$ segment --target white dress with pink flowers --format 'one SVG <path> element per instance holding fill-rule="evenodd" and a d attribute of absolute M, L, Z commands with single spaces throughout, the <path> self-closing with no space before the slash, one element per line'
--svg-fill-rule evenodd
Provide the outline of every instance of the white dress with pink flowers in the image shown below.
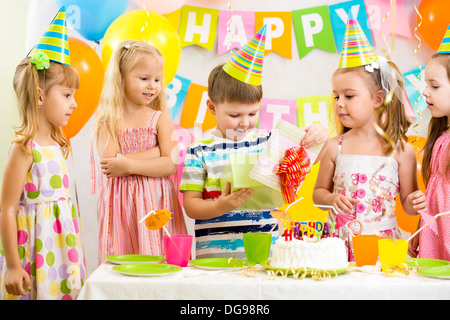
<path fill-rule="evenodd" d="M 375 234 L 375 232 L 381 232 L 394 238 L 401 238 L 400 230 L 398 228 L 395 215 L 395 199 L 398 195 L 399 189 L 398 164 L 396 160 L 385 156 L 380 156 L 349 154 L 341 154 L 343 135 L 340 135 L 338 142 L 338 154 L 336 158 L 335 172 L 333 177 L 334 187 L 333 193 L 338 193 L 359 200 L 359 204 L 356 204 L 352 213 L 353 218 L 357 219 L 363 223 L 363 229 L 362 234 Z M 351 249 L 351 240 L 344 228 L 339 231 L 340 236 L 346 240 L 347 246 Z M 349 258 L 353 260 L 352 250 L 349 251 Z M 356 231 L 358 225 L 354 223 Z M 384 166 L 380 171 L 377 170 Z"/>

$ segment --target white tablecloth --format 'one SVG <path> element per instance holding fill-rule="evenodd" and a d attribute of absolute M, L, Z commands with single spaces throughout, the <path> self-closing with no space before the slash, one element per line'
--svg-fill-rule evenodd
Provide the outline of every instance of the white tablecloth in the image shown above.
<path fill-rule="evenodd" d="M 253 277 L 247 277 L 239 271 L 217 271 L 203 270 L 190 266 L 185 268 L 181 271 L 170 275 L 150 277 L 126 276 L 112 270 L 113 264 L 103 263 L 87 280 L 80 294 L 78 299 L 91 300 L 106 300 L 110 299 L 121 300 L 131 299 L 136 300 L 233 300 L 316 299 L 450 299 L 450 280 L 434 279 L 414 273 L 403 277 L 389 277 L 379 274 L 371 274 L 359 271 L 349 271 L 329 280 L 317 281 L 311 278 L 295 279 L 291 277 L 285 278 L 277 276 L 275 280 L 271 280 L 266 271 L 260 271 Z"/>

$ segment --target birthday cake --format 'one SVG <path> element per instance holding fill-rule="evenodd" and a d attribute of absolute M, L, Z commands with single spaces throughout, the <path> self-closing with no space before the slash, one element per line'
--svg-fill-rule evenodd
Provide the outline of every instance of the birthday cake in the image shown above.
<path fill-rule="evenodd" d="M 283 237 L 278 238 L 272 248 L 272 258 L 269 265 L 276 268 L 286 268 L 299 269 L 304 267 L 314 269 L 336 269 L 348 267 L 347 252 L 344 241 L 336 237 L 331 237 L 323 238 L 318 241 L 314 238 L 309 238 L 304 235 L 303 239 L 298 239 L 294 238 L 289 240 Z"/>

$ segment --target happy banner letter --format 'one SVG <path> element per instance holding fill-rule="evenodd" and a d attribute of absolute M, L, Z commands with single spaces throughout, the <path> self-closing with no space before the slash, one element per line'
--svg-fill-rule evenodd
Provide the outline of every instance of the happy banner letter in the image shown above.
<path fill-rule="evenodd" d="M 330 136 L 334 136 L 337 132 L 336 129 L 336 125 L 334 119 L 334 113 L 332 99 L 332 95 L 318 95 L 320 96 L 301 97 L 297 99 L 297 105 L 298 127 L 301 128 L 312 125 L 314 123 L 318 123 L 323 125 L 327 127 L 330 133 Z"/>
<path fill-rule="evenodd" d="M 280 119 L 285 120 L 295 125 L 296 125 L 296 112 L 297 106 L 295 100 L 280 100 L 263 98 L 261 102 L 261 106 L 260 117 L 259 121 L 258 128 L 268 130 L 268 132 L 272 131 L 272 130 Z"/>
<path fill-rule="evenodd" d="M 272 51 L 288 59 L 292 59 L 292 34 L 291 30 L 292 20 L 292 12 L 255 12 L 255 33 L 266 24 L 267 26 L 265 48 L 265 55 L 269 54 Z"/>
<path fill-rule="evenodd" d="M 206 102 L 208 98 L 207 87 L 203 86 L 193 83 L 191 83 L 185 102 L 182 114 L 180 121 L 180 126 L 185 128 L 189 128 L 194 127 L 196 123 L 201 125 L 203 131 L 206 131 L 216 126 L 216 121 L 214 116 L 208 110 Z"/>
<path fill-rule="evenodd" d="M 218 46 L 217 44 L 218 55 L 220 55 L 227 51 L 235 48 L 239 49 L 247 43 L 248 39 L 251 39 L 254 33 L 255 27 L 255 16 L 254 12 L 234 11 L 234 13 L 228 10 L 222 10 L 219 12 L 218 29 Z"/>
<path fill-rule="evenodd" d="M 342 48 L 343 41 L 346 28 L 346 24 L 348 19 L 348 14 L 351 10 L 354 16 L 358 21 L 367 38 L 373 47 L 373 42 L 371 33 L 370 29 L 368 25 L 368 21 L 365 4 L 363 0 L 354 0 L 335 4 L 329 6 L 329 12 L 336 44 L 339 53 L 341 52 Z"/>
<path fill-rule="evenodd" d="M 216 36 L 219 10 L 190 6 L 183 6 L 182 9 L 179 30 L 179 35 L 182 48 L 189 45 L 196 44 L 211 51 L 213 48 Z"/>
<path fill-rule="evenodd" d="M 312 8 L 297 10 L 292 12 L 292 17 L 299 54 L 300 60 L 315 48 L 319 48 L 334 53 L 336 52 L 332 27 L 328 7 L 325 5 Z"/>
<path fill-rule="evenodd" d="M 386 40 L 393 30 L 392 23 L 393 11 L 390 0 L 365 0 L 369 22 L 374 40 L 375 46 L 379 46 L 384 44 L 382 32 L 383 32 Z M 409 26 L 408 18 L 404 7 L 403 0 L 396 0 L 396 4 L 394 28 L 395 34 L 408 38 L 412 36 Z M 388 17 L 383 21 L 388 13 L 390 13 Z"/>

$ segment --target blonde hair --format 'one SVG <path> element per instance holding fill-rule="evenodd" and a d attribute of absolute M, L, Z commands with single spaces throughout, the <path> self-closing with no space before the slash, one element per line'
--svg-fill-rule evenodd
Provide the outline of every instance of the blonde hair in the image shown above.
<path fill-rule="evenodd" d="M 149 55 L 159 60 L 162 66 L 164 66 L 164 59 L 159 50 L 145 42 L 134 40 L 126 40 L 119 44 L 118 48 L 113 52 L 105 74 L 104 86 L 100 98 L 100 103 L 97 109 L 93 131 L 93 138 L 97 137 L 100 129 L 105 129 L 108 134 L 112 137 L 114 146 L 120 151 L 120 142 L 118 138 L 122 128 L 123 118 L 123 107 L 125 100 L 125 77 L 139 62 L 145 55 Z M 161 90 L 158 96 L 151 101 L 148 106 L 154 110 L 166 112 L 167 107 L 167 98 L 165 92 L 165 87 L 164 80 L 161 78 Z"/>
<path fill-rule="evenodd" d="M 393 141 L 395 145 L 401 140 L 408 141 L 406 133 L 411 123 L 407 117 L 405 112 L 403 103 L 396 94 L 393 94 L 391 100 L 385 104 L 384 102 L 377 110 L 376 122 L 388 137 Z M 333 75 L 351 72 L 359 72 L 359 73 L 365 81 L 372 95 L 381 90 L 383 91 L 381 77 L 379 69 L 374 69 L 372 73 L 365 70 L 364 66 L 357 66 L 359 67 L 341 68 L 336 70 Z M 390 67 L 394 69 L 395 71 L 397 86 L 398 84 L 403 92 L 404 82 L 403 78 L 399 76 L 401 73 L 395 63 L 388 61 Z M 382 137 L 384 141 L 383 149 L 385 154 L 389 154 L 394 150 L 390 142 L 386 137 Z M 343 134 L 351 129 L 344 127 L 340 121 L 338 119 L 339 134 Z M 400 144 L 401 149 L 404 150 L 404 144 Z M 383 93 L 383 100 L 386 98 Z"/>
<path fill-rule="evenodd" d="M 27 154 L 31 154 L 29 143 L 39 131 L 38 103 L 39 99 L 39 89 L 41 89 L 45 96 L 54 85 L 63 85 L 72 88 L 78 89 L 80 84 L 77 72 L 69 66 L 51 61 L 48 69 L 38 71 L 33 64 L 29 62 L 29 56 L 20 62 L 16 69 L 13 81 L 13 85 L 18 99 L 18 107 L 21 124 L 15 128 L 15 136 L 13 141 L 20 144 Z M 61 128 L 52 125 L 51 138 L 61 146 L 64 156 L 67 158 L 71 150 L 70 142 L 65 136 Z"/>
<path fill-rule="evenodd" d="M 222 69 L 224 64 L 220 64 L 213 69 L 210 74 L 208 80 L 208 94 L 211 100 L 215 103 L 222 103 L 227 102 L 231 103 L 235 102 L 247 104 L 252 104 L 260 102 L 262 99 L 263 93 L 262 86 L 256 86 L 245 83 L 232 77 Z"/>
<path fill-rule="evenodd" d="M 431 160 L 433 148 L 436 141 L 447 128 L 448 124 L 450 120 L 447 116 L 442 116 L 444 117 L 436 118 L 432 117 L 429 123 L 427 140 L 424 147 L 424 151 L 422 165 L 421 169 L 423 178 L 426 186 L 427 185 L 430 177 L 431 171 L 430 169 L 431 165 Z M 449 82 L 450 82 L 450 54 L 437 53 L 432 56 L 431 59 L 436 61 L 439 63 L 446 69 Z M 450 160 L 446 167 L 446 177 L 450 176 Z M 447 154 L 449 151 L 447 149 Z"/>

